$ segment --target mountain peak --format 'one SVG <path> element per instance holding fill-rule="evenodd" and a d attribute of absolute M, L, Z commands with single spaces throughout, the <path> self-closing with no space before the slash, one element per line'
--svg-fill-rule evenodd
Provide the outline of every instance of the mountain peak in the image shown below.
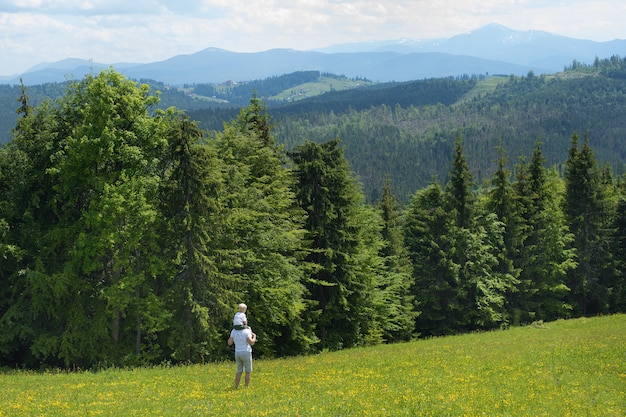
<path fill-rule="evenodd" d="M 66 58 L 60 61 L 52 62 L 44 62 L 37 65 L 33 67 L 25 72 L 30 72 L 37 71 L 43 69 L 72 69 L 81 66 L 89 66 L 100 67 L 105 64 L 96 63 L 91 60 L 82 59 L 76 58 Z"/>
<path fill-rule="evenodd" d="M 468 33 L 487 32 L 491 32 L 491 33 L 495 32 L 504 33 L 513 32 L 514 30 L 508 27 L 498 23 L 493 22 L 485 25 L 473 31 L 472 31 Z"/>
<path fill-rule="evenodd" d="M 198 52 L 204 52 L 208 53 L 215 52 L 231 52 L 229 51 L 221 48 L 213 47 L 208 47 Z"/>

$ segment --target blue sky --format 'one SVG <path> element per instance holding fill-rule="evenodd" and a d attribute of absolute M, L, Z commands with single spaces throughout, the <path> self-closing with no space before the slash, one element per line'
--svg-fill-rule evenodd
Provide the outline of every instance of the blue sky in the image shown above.
<path fill-rule="evenodd" d="M 473 30 L 490 23 L 497 23 L 519 30 L 542 30 L 570 37 L 600 41 L 626 38 L 626 0 L 507 0 L 391 0 L 383 1 L 361 0 L 128 0 L 0 0 L 0 75 L 15 75 L 43 62 L 53 62 L 68 58 L 81 58 L 107 64 L 123 62 L 149 62 L 163 60 L 176 55 L 193 53 L 208 47 L 215 47 L 241 52 L 256 52 L 274 48 L 311 49 L 342 43 L 403 38 L 418 39 L 447 37 Z"/>

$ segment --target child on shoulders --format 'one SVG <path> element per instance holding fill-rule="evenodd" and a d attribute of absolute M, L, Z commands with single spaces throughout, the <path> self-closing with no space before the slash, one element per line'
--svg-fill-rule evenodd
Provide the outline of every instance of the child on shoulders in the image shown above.
<path fill-rule="evenodd" d="M 235 313 L 233 321 L 233 328 L 236 330 L 241 330 L 249 328 L 247 321 L 246 310 L 247 312 L 247 305 L 241 302 L 238 306 L 238 311 Z"/>

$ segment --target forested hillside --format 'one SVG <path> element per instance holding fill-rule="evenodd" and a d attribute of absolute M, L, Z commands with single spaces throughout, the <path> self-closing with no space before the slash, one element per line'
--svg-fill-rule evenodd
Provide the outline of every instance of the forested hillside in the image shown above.
<path fill-rule="evenodd" d="M 575 62 L 565 72 L 552 76 L 540 76 L 530 73 L 523 77 L 505 76 L 448 78 L 379 85 L 348 91 L 329 93 L 286 106 L 269 107 L 277 141 L 291 148 L 306 139 L 319 143 L 339 138 L 352 167 L 364 185 L 368 201 L 375 201 L 380 194 L 383 180 L 387 175 L 392 181 L 394 193 L 405 203 L 416 190 L 423 188 L 434 178 L 446 181 L 449 158 L 456 136 L 462 136 L 470 168 L 479 184 L 496 170 L 497 148 L 503 146 L 511 166 L 521 157 L 528 158 L 537 142 L 541 142 L 548 165 L 561 166 L 567 157 L 567 150 L 572 133 L 587 134 L 601 164 L 609 163 L 616 174 L 623 173 L 626 160 L 626 79 L 624 75 L 626 59 L 613 57 L 587 66 Z M 207 128 L 217 128 L 221 120 L 232 114 L 223 110 L 198 110 L 190 112 L 191 117 Z"/>
<path fill-rule="evenodd" d="M 225 343 L 237 302 L 249 304 L 249 322 L 262 341 L 255 346 L 257 356 L 278 357 L 408 340 L 415 338 L 496 329 L 543 320 L 626 312 L 626 181 L 599 163 L 589 135 L 564 135 L 566 154 L 559 168 L 547 162 L 544 145 L 530 144 L 528 158 L 516 162 L 512 171 L 503 145 L 495 150 L 494 162 L 475 161 L 478 150 L 489 155 L 491 140 L 466 139 L 465 130 L 511 131 L 532 114 L 536 125 L 557 123 L 549 104 L 570 97 L 544 93 L 566 81 L 529 77 L 511 80 L 495 89 L 490 106 L 462 91 L 474 81 L 448 82 L 462 97 L 452 105 L 436 104 L 418 107 L 385 106 L 321 115 L 306 127 L 304 118 L 287 127 L 311 134 L 328 128 L 321 120 L 338 121 L 336 131 L 354 132 L 351 138 L 385 138 L 390 166 L 408 163 L 385 129 L 402 138 L 407 127 L 439 139 L 429 145 L 417 135 L 411 143 L 418 149 L 431 149 L 424 161 L 436 158 L 445 174 L 412 192 L 403 206 L 394 194 L 391 174 L 382 183 L 380 197 L 369 203 L 338 138 L 317 142 L 304 139 L 287 150 L 276 140 L 266 105 L 257 96 L 219 131 L 205 132 L 183 112 L 172 107 L 163 109 L 147 84 L 139 84 L 110 69 L 71 83 L 57 101 L 32 105 L 26 91 L 21 91 L 14 139 L 0 150 L 0 366 L 26 368 L 70 367 L 88 369 L 107 367 L 200 362 L 231 357 Z M 598 66 L 587 94 L 613 98 L 618 108 L 623 91 L 617 79 Z M 514 117 L 497 98 L 514 95 L 530 110 Z M 358 154 L 370 157 L 365 166 L 377 166 L 380 147 L 361 140 Z M 426 167 L 412 163 L 402 180 L 418 185 Z M 526 97 L 542 97 L 544 113 L 531 113 Z M 495 167 L 479 184 L 473 167 Z M 436 126 L 457 127 L 453 143 Z M 390 167 L 380 165 L 375 172 L 388 172 Z"/>
<path fill-rule="evenodd" d="M 512 77 L 506 82 L 500 83 L 493 92 L 466 101 L 460 100 L 452 105 L 440 104 L 404 106 L 381 105 L 358 111 L 350 109 L 321 113 L 313 111 L 302 114 L 298 117 L 285 117 L 276 112 L 277 139 L 291 145 L 294 139 L 303 135 L 313 141 L 324 141 L 338 136 L 346 148 L 346 155 L 364 183 L 370 199 L 375 199 L 386 173 L 392 178 L 397 194 L 404 200 L 416 190 L 422 188 L 434 177 L 445 180 L 449 154 L 457 135 L 462 135 L 471 170 L 479 182 L 494 173 L 498 145 L 502 145 L 513 164 L 519 157 L 529 157 L 536 142 L 540 140 L 548 164 L 562 164 L 567 156 L 566 150 L 573 132 L 587 133 L 600 161 L 610 163 L 616 173 L 622 173 L 626 155 L 626 80 L 613 71 L 613 67 L 622 68 L 625 61 L 613 59 L 600 64 L 590 73 L 574 69 L 557 77 L 544 77 L 531 74 L 525 77 Z"/>

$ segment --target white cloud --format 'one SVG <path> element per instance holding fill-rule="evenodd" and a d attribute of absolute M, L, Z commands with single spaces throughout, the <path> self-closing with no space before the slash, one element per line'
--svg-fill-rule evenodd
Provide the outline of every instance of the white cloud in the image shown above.
<path fill-rule="evenodd" d="M 11 0 L 0 0 L 0 11 L 27 12 L 52 14 L 81 15 L 108 14 L 158 13 L 165 9 L 163 3 L 175 3 L 173 2 L 164 2 L 156 0 L 133 0 L 131 1 L 117 0 Z"/>

